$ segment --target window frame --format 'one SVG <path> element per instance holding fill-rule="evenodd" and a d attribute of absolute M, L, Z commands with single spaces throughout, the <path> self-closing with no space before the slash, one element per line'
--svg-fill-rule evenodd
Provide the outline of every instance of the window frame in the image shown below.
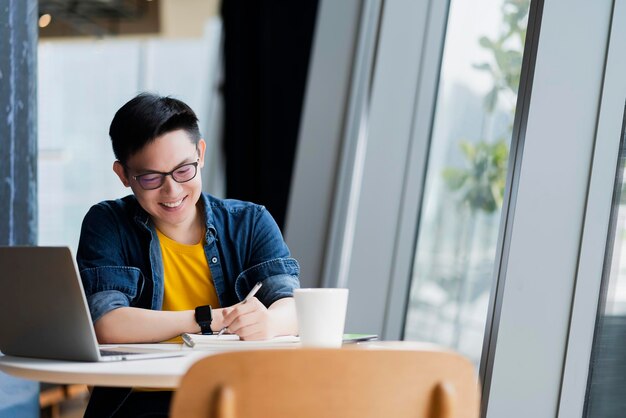
<path fill-rule="evenodd" d="M 626 0 L 616 0 L 613 4 L 611 29 L 598 120 L 585 214 L 569 331 L 558 414 L 559 418 L 578 416 L 582 417 L 585 405 L 593 343 L 602 284 L 602 278 L 607 256 L 606 251 L 611 248 L 611 244 L 604 246 L 597 243 L 607 242 L 611 236 L 610 221 L 615 185 L 621 183 L 621 179 L 616 183 L 617 168 L 619 153 L 620 139 L 623 134 L 624 103 L 626 96 L 626 57 L 623 53 L 626 47 Z"/>
<path fill-rule="evenodd" d="M 498 247 L 497 270 L 488 321 L 481 376 L 483 383 L 483 417 L 574 416 L 565 414 L 564 400 L 577 395 L 571 382 L 575 327 L 589 321 L 589 313 L 578 312 L 574 295 L 579 296 L 580 276 L 584 218 L 589 213 L 588 198 L 592 160 L 596 157 L 598 117 L 613 1 L 590 3 L 584 0 L 532 0 L 531 8 L 536 7 L 541 29 L 531 36 L 536 44 L 534 72 L 520 95 L 528 102 L 518 108 L 513 144 L 524 145 L 513 153 Z M 340 62 L 352 74 L 332 94 L 309 81 L 298 154 L 308 151 L 306 165 L 298 159 L 290 207 L 293 223 L 287 226 L 287 240 L 296 258 L 304 257 L 312 270 L 304 285 L 345 286 L 350 289 L 346 329 L 352 332 L 378 333 L 385 339 L 401 339 L 406 308 L 436 94 L 449 4 L 432 0 L 384 0 L 378 24 L 375 59 L 370 63 L 372 72 L 371 87 L 354 81 L 355 71 L 345 59 Z M 325 126 L 308 125 L 307 105 L 325 94 L 340 99 L 339 105 L 327 104 L 340 112 L 338 123 L 332 123 L 332 150 L 316 157 L 313 131 L 326 132 Z M 320 192 L 302 187 L 306 178 L 317 178 L 320 167 L 330 169 L 330 176 L 323 176 L 325 189 Z M 370 88 L 360 118 L 349 117 L 354 97 L 362 97 L 353 90 Z M 318 29 L 333 17 L 328 12 L 335 0 L 321 0 Z M 331 66 L 332 57 L 319 55 L 311 64 L 311 78 L 321 75 L 320 63 Z M 359 27 L 357 38 L 370 36 L 375 27 Z M 334 182 L 329 180 L 335 173 L 342 173 Z M 348 145 L 362 140 L 361 148 Z M 349 58 L 354 60 L 357 41 Z M 304 222 L 306 230 L 295 229 Z"/>

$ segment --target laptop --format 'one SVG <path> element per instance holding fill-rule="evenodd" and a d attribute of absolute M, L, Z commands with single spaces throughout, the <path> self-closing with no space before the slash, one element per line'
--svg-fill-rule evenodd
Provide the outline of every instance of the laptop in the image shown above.
<path fill-rule="evenodd" d="M 0 247 L 0 351 L 6 355 L 37 358 L 80 361 L 116 361 L 181 356 L 185 352 L 145 348 L 109 347 L 101 349 L 98 345 L 86 299 L 76 265 L 68 247 Z"/>

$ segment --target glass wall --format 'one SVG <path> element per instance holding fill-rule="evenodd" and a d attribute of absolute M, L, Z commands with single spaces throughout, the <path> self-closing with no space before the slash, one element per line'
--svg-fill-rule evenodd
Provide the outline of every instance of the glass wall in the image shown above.
<path fill-rule="evenodd" d="M 626 345 L 626 182 L 624 176 L 624 163 L 626 159 L 625 138 L 626 134 L 623 127 L 618 172 L 616 178 L 610 230 L 605 255 L 605 263 L 593 346 L 591 356 L 584 416 L 589 418 L 622 417 L 626 408 L 626 357 L 623 352 Z"/>
<path fill-rule="evenodd" d="M 492 283 L 498 231 L 507 172 L 508 155 L 512 133 L 530 0 L 475 0 L 471 1 L 451 1 L 427 169 L 404 332 L 404 339 L 434 342 L 455 349 L 479 363 Z"/>
<path fill-rule="evenodd" d="M 215 108 L 218 97 L 216 81 L 218 77 L 218 54 L 221 25 L 218 18 L 207 23 L 205 37 L 192 39 L 98 39 L 41 41 L 39 45 L 38 68 L 39 143 L 38 150 L 39 245 L 68 245 L 76 252 L 82 220 L 90 206 L 102 200 L 122 197 L 130 193 L 130 189 L 125 189 L 112 170 L 114 158 L 108 135 L 109 124 L 118 108 L 140 91 L 151 91 L 183 100 L 195 110 L 200 120 L 200 128 L 207 142 L 207 159 L 214 162 L 218 151 Z M 211 187 L 215 179 L 203 173 L 204 187 Z M 222 190 L 212 191 L 219 194 Z"/>

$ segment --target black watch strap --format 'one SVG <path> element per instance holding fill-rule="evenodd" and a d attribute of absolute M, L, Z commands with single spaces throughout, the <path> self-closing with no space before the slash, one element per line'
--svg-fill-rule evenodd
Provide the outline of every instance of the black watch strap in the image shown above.
<path fill-rule="evenodd" d="M 201 329 L 201 334 L 212 334 L 211 326 L 212 320 L 212 309 L 210 305 L 202 305 L 204 306 L 199 306 L 195 308 L 195 319 Z"/>

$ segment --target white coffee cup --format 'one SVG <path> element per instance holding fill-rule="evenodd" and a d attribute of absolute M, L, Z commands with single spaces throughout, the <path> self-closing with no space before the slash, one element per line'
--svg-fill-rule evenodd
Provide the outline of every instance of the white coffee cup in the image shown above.
<path fill-rule="evenodd" d="M 294 290 L 294 295 L 298 320 L 300 341 L 303 347 L 317 347 L 334 348 L 341 347 L 344 330 L 348 296 L 348 289 L 342 288 L 306 288 Z"/>

